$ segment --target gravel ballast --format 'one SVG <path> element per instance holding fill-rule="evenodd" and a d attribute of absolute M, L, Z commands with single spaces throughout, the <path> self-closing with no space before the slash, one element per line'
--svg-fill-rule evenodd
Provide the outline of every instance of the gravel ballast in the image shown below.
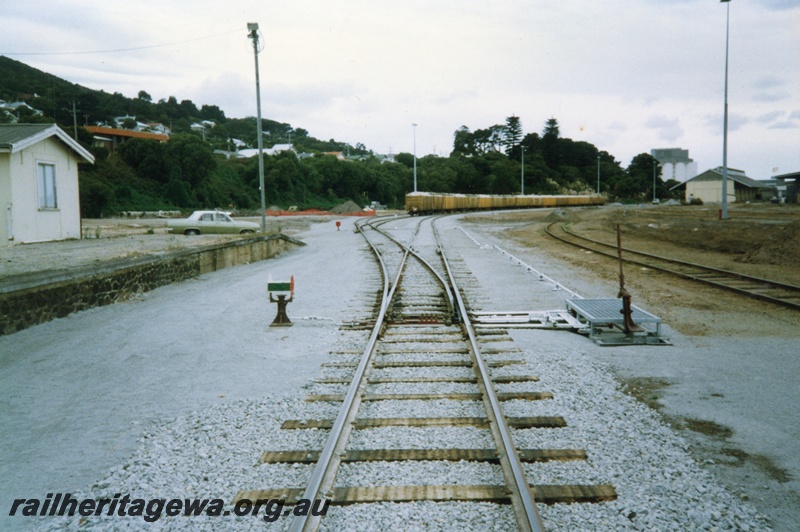
<path fill-rule="evenodd" d="M 768 530 L 768 521 L 739 497 L 725 489 L 689 455 L 687 442 L 661 421 L 656 413 L 622 392 L 609 367 L 590 355 L 593 348 L 585 338 L 562 331 L 509 331 L 510 341 L 481 341 L 482 348 L 513 351 L 487 356 L 487 360 L 520 359 L 522 364 L 491 369 L 494 375 L 537 375 L 539 382 L 498 385 L 498 391 L 550 391 L 554 398 L 540 401 L 509 400 L 502 405 L 507 416 L 563 416 L 568 424 L 565 428 L 512 430 L 519 448 L 585 449 L 589 458 L 584 462 L 525 464 L 525 469 L 533 484 L 613 484 L 620 498 L 607 503 L 539 506 L 548 530 Z M 103 467 L 84 466 L 95 480 L 72 488 L 73 497 L 113 497 L 117 492 L 143 499 L 181 497 L 222 498 L 228 508 L 238 490 L 280 487 L 302 487 L 313 466 L 293 464 L 258 464 L 262 452 L 269 450 L 320 450 L 328 437 L 325 429 L 281 430 L 280 424 L 287 419 L 333 419 L 339 403 L 303 401 L 306 393 L 344 393 L 339 385 L 307 384 L 314 377 L 347 377 L 353 369 L 319 367 L 322 362 L 353 361 L 358 356 L 327 353 L 360 349 L 364 332 L 338 332 L 331 324 L 299 322 L 293 329 L 267 330 L 260 316 L 256 334 L 215 340 L 210 330 L 201 335 L 212 352 L 231 352 L 230 347 L 258 342 L 269 347 L 249 358 L 250 371 L 260 373 L 264 391 L 252 385 L 216 402 L 191 385 L 180 385 L 197 407 L 171 406 L 126 418 L 125 438 L 124 453 L 95 449 L 103 458 Z M 362 504 L 329 508 L 323 530 L 508 530 L 516 527 L 510 506 L 485 503 L 438 502 Z M 448 229 L 448 252 L 459 254 L 485 299 L 471 297 L 489 310 L 562 304 L 556 295 L 502 255 L 475 245 L 482 237 Z M 346 464 L 339 485 L 494 484 L 503 479 L 498 466 L 489 464 L 422 462 L 415 464 Z M 494 446 L 488 430 L 472 427 L 411 428 L 395 427 L 353 431 L 351 449 L 451 447 L 483 448 Z M 388 401 L 365 402 L 359 417 L 415 417 L 482 416 L 482 405 L 474 401 Z M 336 311 L 355 298 L 369 299 L 353 278 L 332 288 L 335 281 L 322 279 L 289 310 L 291 316 L 327 315 L 345 321 Z M 3 528 L 70 530 L 144 529 L 153 526 L 136 517 L 17 518 L 0 521 Z M 358 235 L 349 234 L 334 244 L 320 226 L 311 229 L 308 248 L 317 243 L 317 253 L 339 253 L 337 273 L 368 271 L 372 266 Z M 254 517 L 162 517 L 157 524 L 168 530 L 239 530 L 286 529 L 288 518 L 268 524 Z M 388 368 L 372 371 L 372 377 L 439 376 L 473 376 L 469 368 Z M 257 271 L 313 272 L 315 268 L 300 261 L 284 264 L 287 256 Z M 141 384 L 155 388 L 191 378 L 175 370 Z M 68 334 L 74 317 L 33 328 L 53 335 Z M 31 495 L 43 497 L 53 487 L 34 477 L 26 483 Z M 388 384 L 369 386 L 369 393 L 390 393 L 401 388 Z M 473 391 L 469 384 L 441 386 L 436 391 Z M 410 360 L 412 355 L 382 355 L 379 360 Z M 289 377 L 307 386 L 276 386 Z M 274 356 L 292 357 L 293 364 L 275 364 Z M 229 275 L 228 286 L 236 286 L 238 276 L 223 272 L 213 275 Z M 25 330 L 23 340 L 34 350 L 34 337 Z M 14 488 L 6 484 L 3 488 L 4 505 Z M 253 292 L 258 285 L 244 281 L 244 290 Z M 24 418 L 17 417 L 13 429 L 22 430 Z M 40 354 L 48 365 L 53 351 Z M 4 470 L 17 470 L 4 459 Z M 235 392 L 237 376 L 227 385 Z M 260 356 L 264 366 L 254 368 Z M 58 435 L 47 433 L 49 443 Z M 110 309 L 121 312 L 125 304 Z"/>

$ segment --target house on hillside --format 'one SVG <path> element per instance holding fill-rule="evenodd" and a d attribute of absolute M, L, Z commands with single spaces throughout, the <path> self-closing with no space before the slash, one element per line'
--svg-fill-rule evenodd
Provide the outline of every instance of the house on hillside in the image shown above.
<path fill-rule="evenodd" d="M 289 151 L 296 152 L 292 144 L 275 144 L 270 148 L 265 148 L 264 151 L 267 155 L 276 155 L 280 153 L 285 151 Z"/>
<path fill-rule="evenodd" d="M 203 120 L 198 123 L 193 123 L 189 128 L 195 131 L 199 131 L 203 129 L 210 129 L 216 127 L 216 123 L 211 120 Z"/>
<path fill-rule="evenodd" d="M 16 123 L 20 118 L 20 110 L 24 109 L 33 116 L 42 116 L 43 112 L 32 107 L 23 101 L 19 101 L 10 103 L 0 99 L 0 113 L 7 117 L 7 122 Z"/>
<path fill-rule="evenodd" d="M 0 211 L 0 247 L 18 243 L 80 238 L 81 227 L 78 172 L 78 162 L 94 163 L 94 156 L 55 124 L 12 124 L 0 126 Z"/>
<path fill-rule="evenodd" d="M 670 189 L 672 191 L 684 190 L 684 199 L 688 202 L 695 198 L 699 199 L 706 203 L 722 203 L 722 166 L 706 171 Z M 744 171 L 728 168 L 728 178 L 726 188 L 728 203 L 756 201 L 770 198 L 764 195 L 773 188 L 768 184 L 758 181 L 746 176 Z"/>
<path fill-rule="evenodd" d="M 161 123 L 147 123 L 145 128 L 141 130 L 145 132 L 161 134 L 169 136 L 171 133 L 171 129 L 163 124 Z"/>
<path fill-rule="evenodd" d="M 282 152 L 289 151 L 296 153 L 296 151 L 292 144 L 276 144 L 269 148 L 263 148 L 263 155 L 270 156 L 276 155 Z M 246 158 L 253 157 L 258 155 L 258 148 L 252 148 L 238 149 L 238 145 L 234 156 L 238 158 Z"/>

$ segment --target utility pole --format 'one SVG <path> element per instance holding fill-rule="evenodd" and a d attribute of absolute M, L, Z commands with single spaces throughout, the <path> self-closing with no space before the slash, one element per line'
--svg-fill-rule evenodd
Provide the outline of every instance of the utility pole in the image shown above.
<path fill-rule="evenodd" d="M 521 195 L 524 195 L 524 147 L 521 143 L 520 145 L 521 151 Z"/>
<path fill-rule="evenodd" d="M 258 53 L 258 23 L 248 23 L 247 27 L 250 32 L 249 36 L 253 41 L 253 45 L 255 61 L 256 88 L 257 98 L 257 139 L 258 147 L 259 181 L 261 205 L 261 229 L 262 233 L 266 233 L 266 211 L 265 188 L 263 150 L 260 87 Z"/>
<path fill-rule="evenodd" d="M 728 59 L 729 37 L 730 0 L 720 0 L 727 4 L 726 29 L 725 62 L 724 102 L 723 139 L 723 159 L 722 178 L 721 219 L 725 220 L 728 219 L 727 194 L 727 180 L 728 176 L 727 155 L 728 112 Z"/>
<path fill-rule="evenodd" d="M 77 142 L 78 139 L 77 126 L 77 122 L 76 107 L 75 102 L 73 99 L 72 106 L 73 123 L 74 131 L 74 138 Z"/>
<path fill-rule="evenodd" d="M 657 166 L 657 160 L 654 159 L 653 164 L 653 202 L 654 204 L 657 200 L 656 193 L 656 188 Z"/>
<path fill-rule="evenodd" d="M 600 187 L 600 163 L 601 157 L 599 154 L 597 157 L 597 193 L 599 196 L 601 192 Z"/>
<path fill-rule="evenodd" d="M 416 130 L 417 124 L 412 122 L 413 130 L 413 166 L 414 192 L 417 192 L 417 171 L 416 150 Z"/>

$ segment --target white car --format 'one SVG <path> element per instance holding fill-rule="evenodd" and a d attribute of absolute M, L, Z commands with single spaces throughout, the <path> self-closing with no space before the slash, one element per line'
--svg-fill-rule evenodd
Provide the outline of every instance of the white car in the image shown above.
<path fill-rule="evenodd" d="M 247 234 L 254 233 L 260 230 L 260 225 L 253 222 L 241 221 L 237 221 L 230 217 L 229 213 L 218 211 L 195 211 L 187 219 L 171 220 L 167 222 L 168 231 L 172 233 L 181 233 L 187 235 L 210 234 Z"/>

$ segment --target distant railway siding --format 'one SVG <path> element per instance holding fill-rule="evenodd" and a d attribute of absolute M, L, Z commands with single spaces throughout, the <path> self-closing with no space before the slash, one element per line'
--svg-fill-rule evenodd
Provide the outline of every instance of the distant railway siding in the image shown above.
<path fill-rule="evenodd" d="M 433 214 L 485 210 L 563 207 L 603 205 L 606 198 L 600 195 L 479 195 L 457 194 L 443 194 L 423 192 L 414 192 L 406 195 L 406 211 L 410 214 Z"/>
<path fill-rule="evenodd" d="M 623 258 L 626 262 L 653 269 L 734 292 L 739 294 L 795 309 L 800 310 L 800 286 L 754 277 L 731 271 L 676 259 L 665 255 L 659 255 L 623 248 L 624 254 Z M 562 242 L 613 258 L 617 256 L 616 246 L 577 234 L 564 223 L 554 222 L 545 227 L 547 234 Z"/>

